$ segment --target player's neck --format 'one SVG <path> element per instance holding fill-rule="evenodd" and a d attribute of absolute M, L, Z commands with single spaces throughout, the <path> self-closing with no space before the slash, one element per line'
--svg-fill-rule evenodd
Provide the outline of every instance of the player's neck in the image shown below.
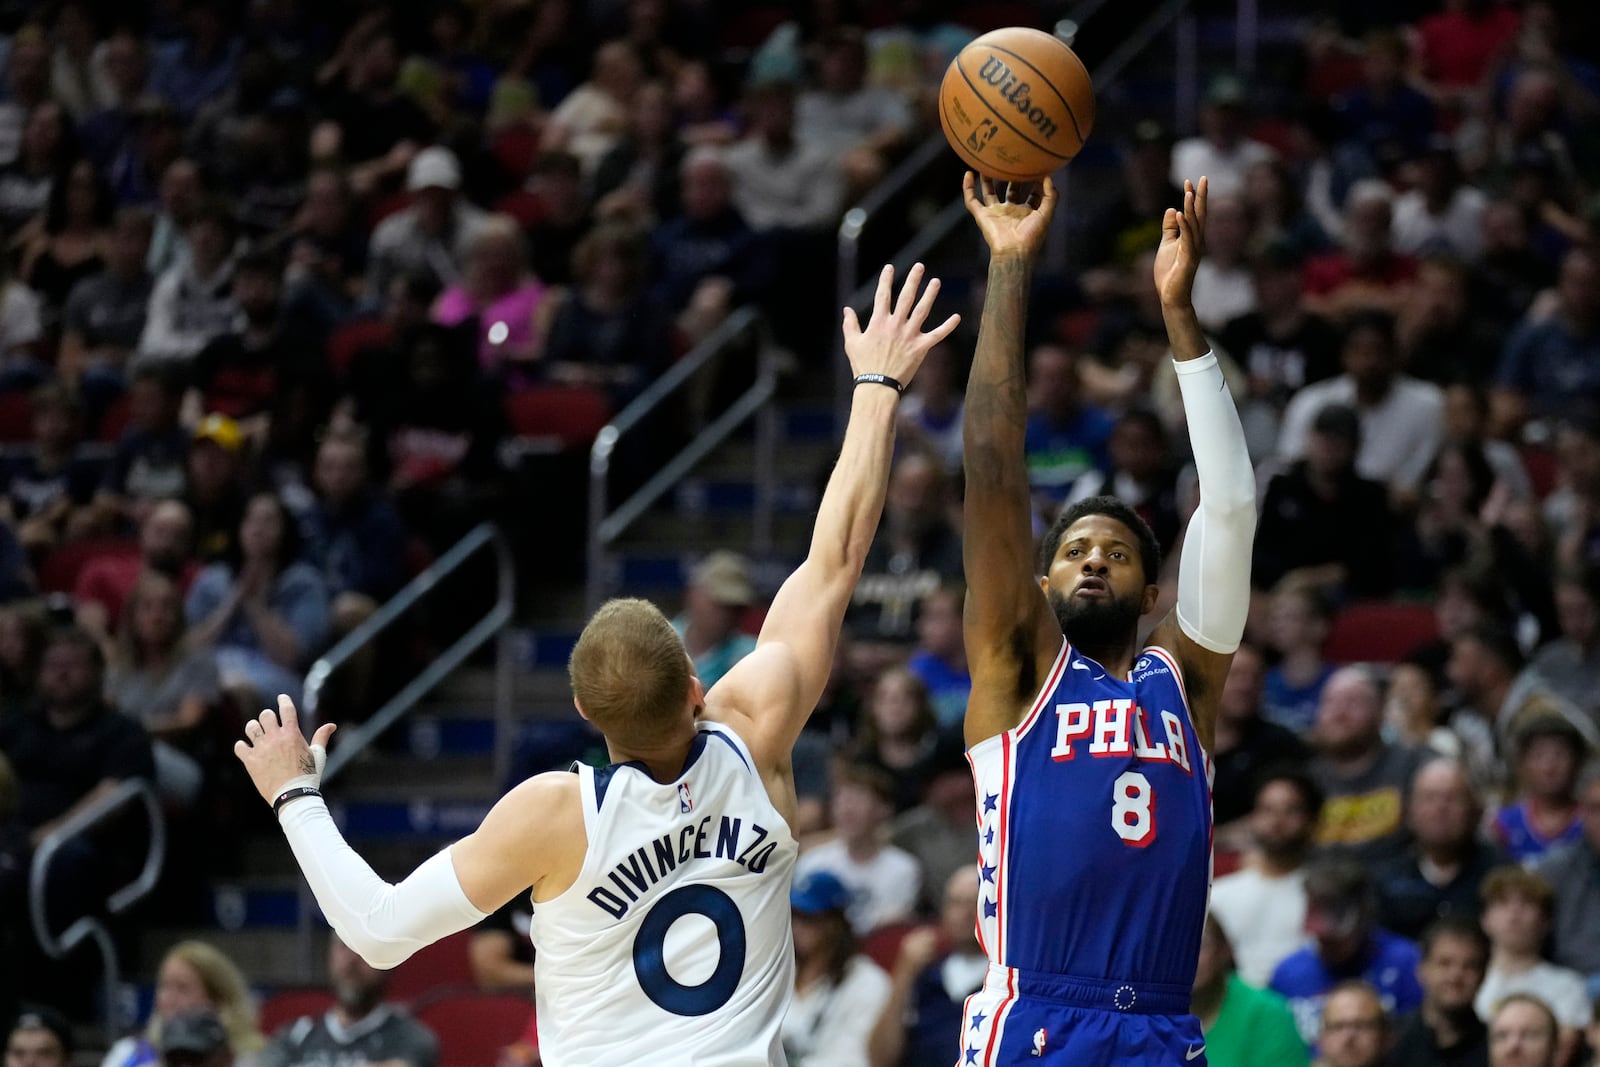
<path fill-rule="evenodd" d="M 607 737 L 607 752 L 612 763 L 617 764 L 630 762 L 643 765 L 657 782 L 671 782 L 681 774 L 688 756 L 695 732 L 692 720 L 685 731 L 675 734 L 670 740 L 647 746 L 623 744 Z"/>
<path fill-rule="evenodd" d="M 1133 663 L 1136 640 L 1131 639 L 1097 647 L 1089 644 L 1073 643 L 1079 655 L 1089 659 L 1100 665 L 1109 677 L 1124 678 L 1128 673 Z"/>

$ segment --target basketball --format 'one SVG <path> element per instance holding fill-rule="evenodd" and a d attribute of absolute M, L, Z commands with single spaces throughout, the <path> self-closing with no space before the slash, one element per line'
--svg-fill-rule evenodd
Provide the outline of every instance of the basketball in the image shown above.
<path fill-rule="evenodd" d="M 949 65 L 940 87 L 939 114 L 944 133 L 956 153 L 980 175 L 1005 181 L 1028 182 L 1042 180 L 1075 156 L 1093 128 L 1095 103 L 1091 75 L 1066 43 L 1040 30 L 1012 26 L 986 33 L 967 44 Z"/>

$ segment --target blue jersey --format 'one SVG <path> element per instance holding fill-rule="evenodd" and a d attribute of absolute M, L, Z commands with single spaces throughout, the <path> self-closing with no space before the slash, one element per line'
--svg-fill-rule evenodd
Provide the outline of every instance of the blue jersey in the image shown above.
<path fill-rule="evenodd" d="M 1582 822 L 1575 811 L 1565 828 L 1554 837 L 1547 838 L 1535 827 L 1530 810 L 1531 801 L 1522 801 L 1500 809 L 1494 820 L 1493 827 L 1495 836 L 1512 860 L 1523 863 L 1538 859 L 1547 853 L 1565 846 L 1576 844 L 1582 840 Z"/>
<path fill-rule="evenodd" d="M 1030 1058 L 1064 1052 L 1059 1062 L 1092 1063 L 1089 1048 L 1123 1047 L 1115 1064 L 1168 1062 L 1173 1048 L 1192 1062 L 1200 1053 L 1199 1027 L 1186 1013 L 1209 896 L 1211 861 L 1210 763 L 1192 725 L 1180 670 L 1168 651 L 1153 646 L 1141 651 L 1127 677 L 1114 677 L 1065 642 L 1039 695 L 1018 727 L 974 745 L 969 752 L 977 787 L 980 867 L 979 938 L 993 965 L 983 998 L 969 1007 L 968 1048 L 975 1064 L 1012 1062 L 1010 1049 Z M 1185 1018 L 1117 1030 L 1118 1038 L 1086 1036 L 1103 1025 L 1073 1011 Z M 1030 1014 L 1030 1000 L 1063 1006 L 1051 1019 L 1043 1010 Z M 1084 1043 L 1069 1053 L 1063 1027 L 1080 1032 Z"/>
<path fill-rule="evenodd" d="M 1320 1034 L 1323 1007 L 1328 993 L 1344 979 L 1362 978 L 1376 987 L 1383 1007 L 1392 1019 L 1420 1008 L 1423 995 L 1416 974 L 1420 961 L 1420 950 L 1413 942 L 1380 928 L 1374 931 L 1368 951 L 1358 960 L 1338 971 L 1329 968 L 1312 946 L 1303 947 L 1283 960 L 1274 971 L 1268 987 L 1287 1001 L 1303 1040 L 1315 1052 Z"/>

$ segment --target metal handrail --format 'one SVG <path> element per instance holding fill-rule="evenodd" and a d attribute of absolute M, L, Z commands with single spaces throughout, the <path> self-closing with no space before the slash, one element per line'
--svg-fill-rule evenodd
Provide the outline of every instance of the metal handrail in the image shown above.
<path fill-rule="evenodd" d="M 489 639 L 497 636 L 495 703 L 496 740 L 494 758 L 495 781 L 501 781 L 509 768 L 512 688 L 511 659 L 506 627 L 513 619 L 515 607 L 515 565 L 508 542 L 495 523 L 486 522 L 476 526 L 313 664 L 304 681 L 302 702 L 308 723 L 317 721 L 322 692 L 333 672 L 416 604 L 418 600 L 487 546 L 496 556 L 497 588 L 494 606 L 365 721 L 340 733 L 340 745 L 329 755 L 323 774 L 324 785 L 333 779 L 387 729 L 408 712 L 428 692 Z"/>
<path fill-rule="evenodd" d="M 102 824 L 136 802 L 142 804 L 150 824 L 149 840 L 142 869 L 131 882 L 108 896 L 105 907 L 112 916 L 122 914 L 153 890 L 160 876 L 166 855 L 167 829 L 159 799 L 152 784 L 139 778 L 119 781 L 113 789 L 50 832 L 38 846 L 31 861 L 29 887 L 29 912 L 34 935 L 41 948 L 53 959 L 60 959 L 87 939 L 93 941 L 101 953 L 103 986 L 102 1021 L 107 1041 L 120 1029 L 118 1010 L 121 981 L 119 956 L 110 931 L 97 915 L 85 915 L 78 918 L 58 935 L 51 931 L 46 911 L 48 874 L 54 858 L 63 846 Z"/>
<path fill-rule="evenodd" d="M 771 547 L 773 498 L 773 455 L 777 424 L 769 402 L 776 393 L 778 373 L 776 355 L 765 333 L 765 322 L 754 307 L 745 307 L 733 313 L 613 418 L 598 434 L 591 448 L 588 511 L 586 602 L 591 613 L 604 599 L 609 586 L 610 546 L 662 496 L 753 415 L 756 420 L 756 494 L 752 548 L 761 555 Z M 618 442 L 709 362 L 753 328 L 757 331 L 757 374 L 754 383 L 628 498 L 612 509 L 609 504 L 609 477 Z"/>

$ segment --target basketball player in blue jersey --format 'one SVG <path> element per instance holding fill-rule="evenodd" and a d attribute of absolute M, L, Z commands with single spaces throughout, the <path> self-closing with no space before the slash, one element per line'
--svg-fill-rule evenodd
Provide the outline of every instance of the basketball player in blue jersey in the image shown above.
<path fill-rule="evenodd" d="M 392 967 L 423 946 L 472 925 L 520 893 L 532 892 L 538 1033 L 544 1064 L 577 1067 L 635 1062 L 756 1067 L 784 1063 L 779 1029 L 795 983 L 789 895 L 796 854 L 792 748 L 828 677 L 842 620 L 879 522 L 891 463 L 898 398 L 929 350 L 957 326 L 956 316 L 922 333 L 939 287 L 934 279 L 918 299 L 924 269 L 916 265 L 891 308 L 893 270 L 885 267 L 868 327 L 845 311 L 845 347 L 858 382 L 841 452 L 820 503 L 809 555 L 775 595 L 754 650 L 705 693 L 682 642 L 660 610 L 641 600 L 612 600 L 595 614 L 577 641 L 569 666 L 577 709 L 604 733 L 612 765 L 535 775 L 499 801 L 476 831 L 426 862 L 397 885 L 386 884 L 343 840 L 318 791 L 321 754 L 334 728 L 324 724 L 307 746 L 288 698 L 249 722 L 236 750 L 264 799 L 271 804 L 326 917 L 342 939 L 375 966 Z"/>
<path fill-rule="evenodd" d="M 1191 290 L 1203 244 L 1207 182 L 1186 183 L 1183 210 L 1166 212 L 1155 272 L 1193 447 L 1201 500 L 1183 542 L 1176 607 L 1140 642 L 1140 620 L 1157 605 L 1160 563 L 1156 538 L 1133 508 L 1112 497 L 1094 497 L 1066 508 L 1044 539 L 1035 568 L 1024 438 L 1027 417 L 1022 340 L 1032 266 L 1051 220 L 1057 196 L 1049 181 L 1021 200 L 967 176 L 966 202 L 992 252 L 983 317 L 964 412 L 966 609 L 963 626 L 973 684 L 964 729 L 977 785 L 981 889 L 977 932 L 991 962 L 985 985 L 967 1004 L 959 1065 L 1053 1064 L 1083 1067 L 1203 1063 L 1205 1038 L 1188 1008 L 1210 888 L 1211 830 L 1209 746 L 1217 699 L 1246 620 L 1255 511 L 1254 478 L 1237 412 L 1191 307 Z"/>

